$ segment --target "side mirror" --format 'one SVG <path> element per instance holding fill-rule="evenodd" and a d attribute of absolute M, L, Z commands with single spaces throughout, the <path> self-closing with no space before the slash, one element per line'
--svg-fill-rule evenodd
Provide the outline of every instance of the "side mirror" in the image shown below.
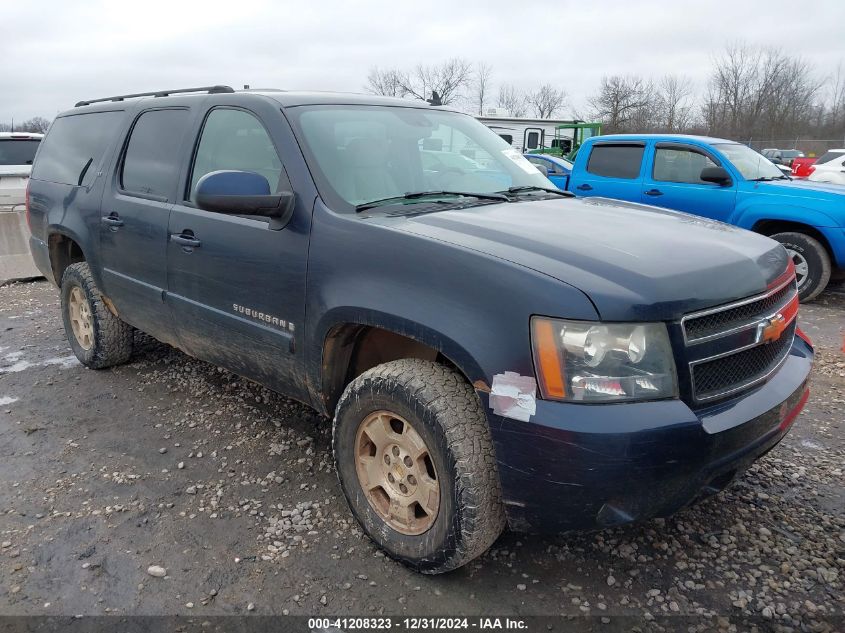
<path fill-rule="evenodd" d="M 701 170 L 700 178 L 702 181 L 709 182 L 722 186 L 728 186 L 732 184 L 732 180 L 729 173 L 722 167 L 706 167 Z"/>
<path fill-rule="evenodd" d="M 269 184 L 266 178 L 254 172 L 227 170 L 221 170 L 208 173 L 199 179 L 197 184 L 195 202 L 200 209 L 213 212 L 236 215 L 251 215 L 271 218 L 270 228 L 276 230 L 283 228 L 290 220 L 294 207 L 294 194 L 290 192 L 271 193 Z"/>
<path fill-rule="evenodd" d="M 540 165 L 535 163 L 532 163 L 535 167 L 544 177 L 548 177 L 549 173 L 549 172 L 548 168 L 544 165 Z"/>

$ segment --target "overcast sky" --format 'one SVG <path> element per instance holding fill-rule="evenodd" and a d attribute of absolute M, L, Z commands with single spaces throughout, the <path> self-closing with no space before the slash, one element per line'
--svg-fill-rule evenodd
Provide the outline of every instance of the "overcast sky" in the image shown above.
<path fill-rule="evenodd" d="M 392 1 L 308 0 L 275 3 L 269 0 L 232 0 L 50 1 L 3 2 L 0 24 L 0 123 L 38 115 L 49 118 L 81 99 L 141 91 L 211 84 L 362 92 L 369 67 L 410 67 L 420 62 L 437 62 L 455 56 L 492 65 L 494 83 L 509 82 L 527 89 L 548 82 L 567 90 L 572 107 L 581 108 L 604 74 L 686 75 L 702 90 L 713 58 L 727 43 L 741 40 L 760 45 L 777 45 L 812 62 L 821 75 L 830 75 L 845 57 L 845 0 L 829 0 L 801 3 L 791 0 L 721 3 L 696 1 L 604 1 L 520 0 L 473 2 L 457 0 Z"/>

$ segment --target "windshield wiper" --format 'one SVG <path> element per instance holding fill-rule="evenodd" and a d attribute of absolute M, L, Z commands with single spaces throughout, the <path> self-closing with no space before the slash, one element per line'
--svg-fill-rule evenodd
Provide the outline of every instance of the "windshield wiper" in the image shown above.
<path fill-rule="evenodd" d="M 772 176 L 765 176 L 753 179 L 750 181 L 757 182 L 765 182 L 784 179 L 787 180 L 791 180 L 791 178 L 785 175 L 781 175 L 776 177 Z"/>
<path fill-rule="evenodd" d="M 451 196 L 460 197 L 472 197 L 487 200 L 494 200 L 508 202 L 509 200 L 505 195 L 498 193 L 483 193 L 452 191 L 445 191 L 432 191 L 410 192 L 403 195 L 390 197 L 359 204 L 355 206 L 356 213 L 386 204 L 408 200 L 420 200 L 424 198 L 433 197 Z"/>
<path fill-rule="evenodd" d="M 532 191 L 540 191 L 564 196 L 565 197 L 574 197 L 573 193 L 556 189 L 538 186 L 528 185 L 523 186 L 515 186 L 507 188 L 507 193 L 518 193 Z"/>
<path fill-rule="evenodd" d="M 93 162 L 93 158 L 89 158 L 82 169 L 79 175 L 78 180 L 77 186 L 81 186 L 88 170 Z"/>

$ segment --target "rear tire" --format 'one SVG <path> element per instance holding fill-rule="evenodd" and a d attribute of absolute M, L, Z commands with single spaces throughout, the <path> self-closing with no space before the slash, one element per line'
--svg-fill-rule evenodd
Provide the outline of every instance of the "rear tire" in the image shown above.
<path fill-rule="evenodd" d="M 827 285 L 831 276 L 831 263 L 829 254 L 823 245 L 816 239 L 803 233 L 793 232 L 785 232 L 772 235 L 771 237 L 779 242 L 786 248 L 796 267 L 799 297 L 802 302 L 809 302 L 820 294 Z"/>
<path fill-rule="evenodd" d="M 333 446 L 339 480 L 352 512 L 367 535 L 391 557 L 423 573 L 434 574 L 456 569 L 485 552 L 500 534 L 506 523 L 493 446 L 487 421 L 476 394 L 463 377 L 448 368 L 429 361 L 406 359 L 383 364 L 367 371 L 347 386 L 338 404 L 333 427 Z M 410 502 L 410 511 L 401 509 L 421 488 L 425 479 L 429 486 L 421 503 Z M 370 436 L 367 424 L 376 429 Z M 426 455 L 417 463 L 416 455 Z"/>
<path fill-rule="evenodd" d="M 61 288 L 61 310 L 67 338 L 74 353 L 81 363 L 90 369 L 101 369 L 127 362 L 131 356 L 133 344 L 133 328 L 114 315 L 106 306 L 94 281 L 87 263 L 79 262 L 67 267 L 62 277 Z"/>

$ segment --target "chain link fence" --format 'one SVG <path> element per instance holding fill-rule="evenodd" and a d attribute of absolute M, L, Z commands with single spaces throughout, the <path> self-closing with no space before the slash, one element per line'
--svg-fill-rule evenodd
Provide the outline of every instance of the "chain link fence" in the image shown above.
<path fill-rule="evenodd" d="M 793 138 L 791 139 L 749 140 L 744 142 L 750 147 L 758 151 L 769 148 L 778 149 L 797 149 L 803 152 L 807 157 L 819 157 L 831 149 L 838 149 L 845 148 L 845 138 L 831 139 L 811 139 Z"/>

